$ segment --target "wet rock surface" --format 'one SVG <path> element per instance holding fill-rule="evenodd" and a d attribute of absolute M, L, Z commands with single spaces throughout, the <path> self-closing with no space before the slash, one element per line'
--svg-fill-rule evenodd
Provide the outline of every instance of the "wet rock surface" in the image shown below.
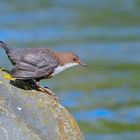
<path fill-rule="evenodd" d="M 6 78 L 5 79 L 6 72 L 0 71 L 0 140 L 81 140 L 84 138 L 83 137 L 78 126 L 76 122 L 71 115 L 62 105 L 57 102 L 50 96 L 44 93 L 39 92 L 34 90 L 26 90 L 18 88 L 10 84 L 9 85 L 10 81 Z"/>

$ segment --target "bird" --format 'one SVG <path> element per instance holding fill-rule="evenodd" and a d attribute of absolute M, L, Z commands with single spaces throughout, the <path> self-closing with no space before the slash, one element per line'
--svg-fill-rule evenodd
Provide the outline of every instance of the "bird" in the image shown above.
<path fill-rule="evenodd" d="M 43 79 L 48 79 L 53 77 L 63 71 L 71 67 L 78 65 L 87 67 L 87 65 L 80 60 L 79 56 L 72 52 L 56 52 L 51 49 L 47 48 L 10 48 L 5 42 L 1 41 L 0 42 L 0 47 L 2 47 L 5 51 L 9 59 L 14 67 L 11 71 L 10 74 L 13 78 L 23 80 L 28 80 L 32 79 L 37 87 L 42 91 L 46 92 L 50 95 L 52 96 L 52 92 L 50 92 L 50 90 L 40 85 L 39 81 Z"/>

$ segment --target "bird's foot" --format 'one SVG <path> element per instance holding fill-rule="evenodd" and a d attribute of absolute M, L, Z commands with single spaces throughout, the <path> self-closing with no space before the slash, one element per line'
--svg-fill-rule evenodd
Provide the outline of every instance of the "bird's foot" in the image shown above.
<path fill-rule="evenodd" d="M 45 93 L 49 95 L 56 101 L 59 103 L 60 103 L 60 101 L 56 95 L 52 92 L 52 90 L 47 87 L 44 87 L 40 85 L 38 81 L 34 80 L 33 80 L 37 88 L 37 90 L 38 90 Z"/>
<path fill-rule="evenodd" d="M 37 88 L 37 90 L 41 91 L 42 92 L 46 93 L 52 97 L 53 99 L 59 103 L 60 103 L 60 101 L 56 95 L 52 92 L 52 90 L 47 87 L 47 88 L 44 87 L 39 84 L 40 83 L 34 80 L 35 84 Z"/>
<path fill-rule="evenodd" d="M 41 91 L 48 94 L 56 101 L 60 103 L 60 101 L 57 96 L 53 93 L 51 89 L 43 87 L 44 86 L 40 86 L 39 89 Z"/>

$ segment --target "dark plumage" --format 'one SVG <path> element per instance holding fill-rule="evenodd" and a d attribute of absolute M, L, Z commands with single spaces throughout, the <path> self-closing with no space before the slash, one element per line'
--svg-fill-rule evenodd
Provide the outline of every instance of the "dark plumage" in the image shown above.
<path fill-rule="evenodd" d="M 8 48 L 6 44 L 1 41 L 0 44 L 0 46 L 4 48 L 8 56 L 12 63 L 15 67 L 11 72 L 12 77 L 19 79 L 33 79 L 31 78 L 38 79 L 42 78 L 41 79 L 49 77 L 53 71 L 59 64 L 58 60 L 57 60 L 55 55 L 53 51 L 49 49 L 45 48 L 12 48 Z"/>

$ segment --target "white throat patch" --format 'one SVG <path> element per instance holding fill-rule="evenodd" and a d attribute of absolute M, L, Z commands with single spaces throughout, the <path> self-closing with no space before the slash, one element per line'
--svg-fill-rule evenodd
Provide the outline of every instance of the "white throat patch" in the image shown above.
<path fill-rule="evenodd" d="M 52 76 L 56 76 L 54 75 L 58 74 L 63 71 L 71 67 L 78 65 L 78 63 L 68 63 L 70 64 L 66 64 L 62 66 L 59 65 L 57 68 L 55 68 L 53 73 Z"/>

